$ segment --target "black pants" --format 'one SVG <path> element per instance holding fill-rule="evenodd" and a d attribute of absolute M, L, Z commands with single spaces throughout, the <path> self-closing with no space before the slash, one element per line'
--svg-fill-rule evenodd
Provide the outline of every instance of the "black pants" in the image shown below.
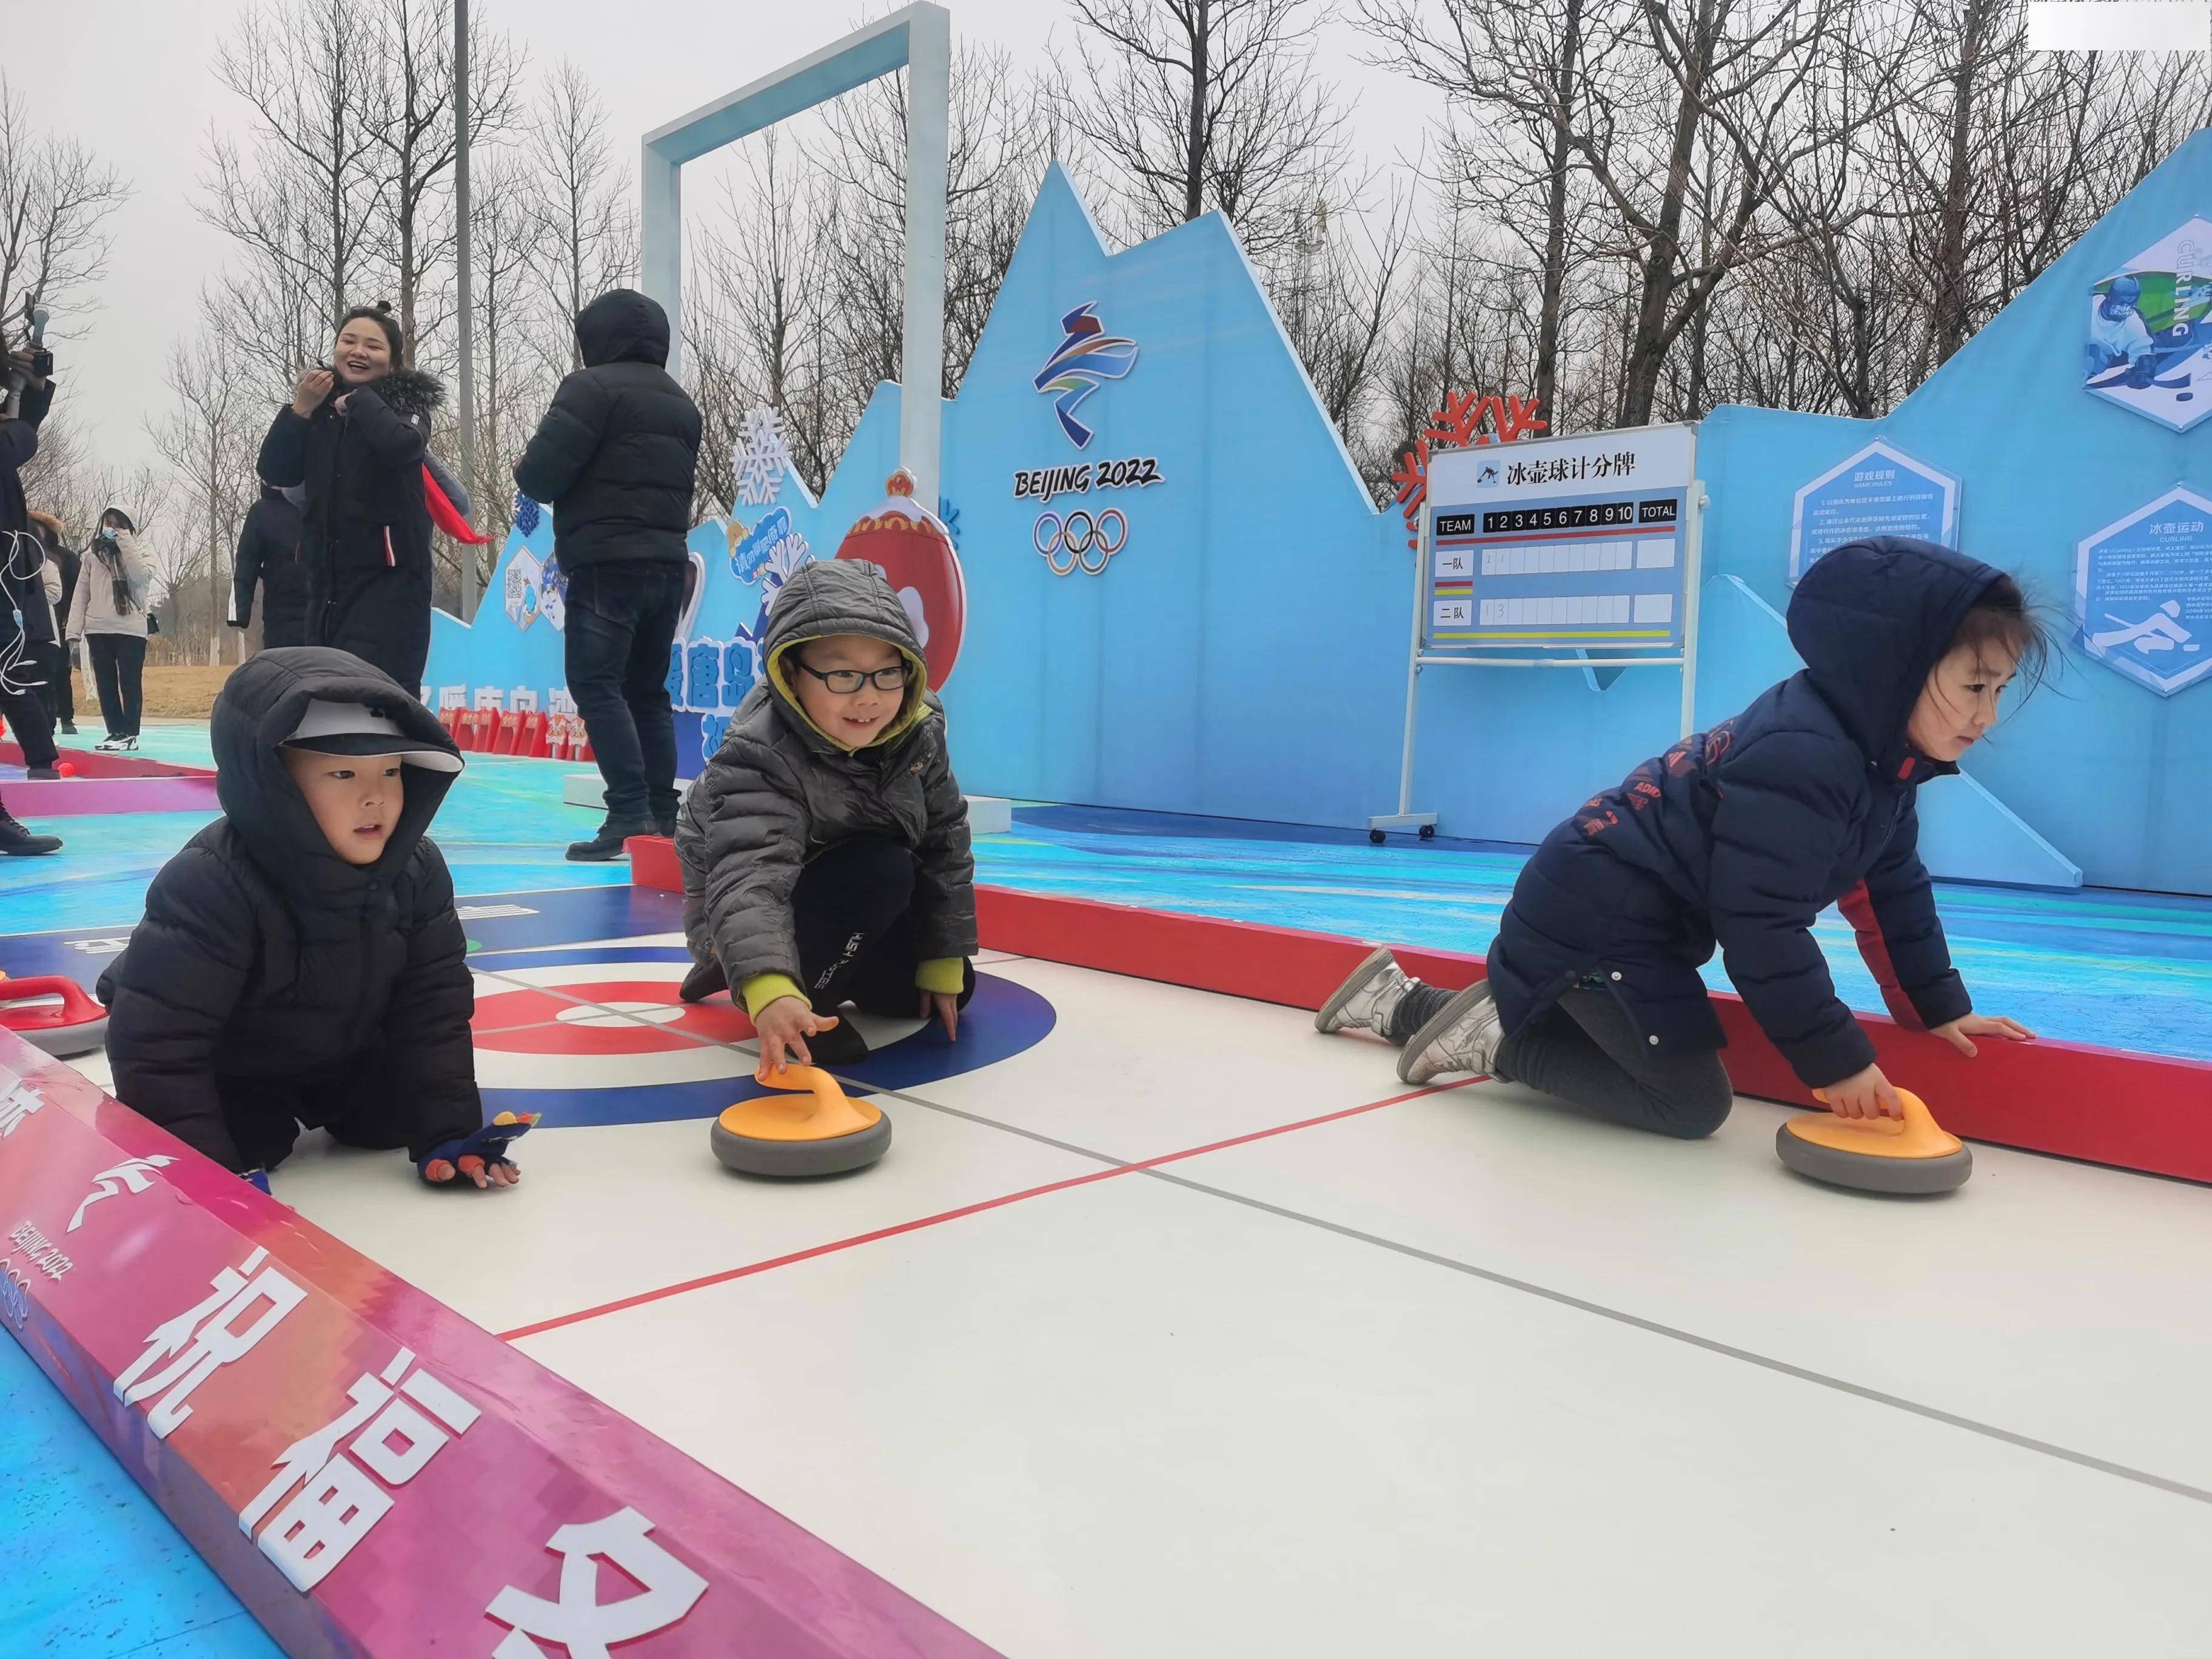
<path fill-rule="evenodd" d="M 1499 1079 L 1524 1084 L 1616 1123 L 1676 1138 L 1699 1139 L 1715 1133 L 1728 1116 L 1735 1097 L 1717 1052 L 1656 1054 L 1610 992 L 1576 988 L 1517 1032 L 1500 1049 L 1494 1069 Z"/>
<path fill-rule="evenodd" d="M 75 724 L 74 696 L 69 651 L 65 642 L 58 641 L 44 648 L 43 668 L 46 682 L 40 693 L 42 702 L 52 722 Z"/>
<path fill-rule="evenodd" d="M 291 1152 L 301 1127 L 324 1128 L 342 1145 L 372 1150 L 404 1149 L 416 1161 L 436 1146 L 474 1133 L 482 1125 L 465 1113 L 456 1118 L 433 1117 L 423 1097 L 393 1085 L 394 1065 L 380 1046 L 327 1073 L 293 1081 L 216 1079 L 225 1121 L 245 1169 L 273 1170 Z"/>
<path fill-rule="evenodd" d="M 673 719 L 666 683 L 672 647 L 683 605 L 685 567 L 660 561 L 625 561 L 588 564 L 570 574 L 565 603 L 564 652 L 568 690 L 585 724 L 603 778 L 608 824 L 623 830 L 644 829 L 674 817 L 678 803 Z"/>
<path fill-rule="evenodd" d="M 1732 1086 L 1717 1052 L 1656 1055 L 1613 996 L 1603 990 L 1579 988 L 1570 991 L 1505 1042 L 1492 1062 L 1492 1075 L 1499 1080 L 1518 1082 L 1613 1122 L 1675 1138 L 1697 1139 L 1712 1134 L 1728 1117 L 1733 1103 Z M 1402 1045 L 1449 1001 L 1451 993 L 1419 984 L 1400 1005 L 1392 1024 L 1391 1039 Z"/>
<path fill-rule="evenodd" d="M 349 652 L 392 678 L 410 696 L 420 695 L 430 643 L 432 591 L 429 570 L 370 568 L 337 571 L 328 591 L 312 595 L 310 611 L 315 643 Z"/>
<path fill-rule="evenodd" d="M 143 703 L 143 671 L 147 648 L 146 638 L 134 635 L 88 634 L 84 636 L 105 725 L 109 737 L 137 736 L 140 731 Z"/>
<path fill-rule="evenodd" d="M 52 737 L 52 723 L 39 689 L 34 687 L 18 691 L 0 689 L 0 717 L 4 717 L 9 731 L 21 749 L 27 767 L 52 767 L 59 757 Z"/>
<path fill-rule="evenodd" d="M 895 842 L 862 838 L 843 843 L 818 855 L 802 872 L 793 890 L 793 909 L 805 990 L 817 1012 L 830 1012 L 848 1001 L 866 1013 L 913 1018 L 921 1007 L 915 977 L 920 961 L 912 934 L 910 909 L 918 867 L 914 853 Z M 964 1008 L 974 994 L 975 979 L 971 963 L 965 969 L 959 1005 Z"/>

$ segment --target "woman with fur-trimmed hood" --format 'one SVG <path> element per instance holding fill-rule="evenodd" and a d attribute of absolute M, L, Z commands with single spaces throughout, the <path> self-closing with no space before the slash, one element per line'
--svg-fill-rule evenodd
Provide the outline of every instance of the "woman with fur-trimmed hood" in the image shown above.
<path fill-rule="evenodd" d="M 277 414 L 262 445 L 258 470 L 267 483 L 304 489 L 301 558 L 307 574 L 307 641 L 348 651 L 374 665 L 410 691 L 421 686 L 429 645 L 432 592 L 431 519 L 423 477 L 430 413 L 443 401 L 443 385 L 430 374 L 404 368 L 402 331 L 386 306 L 354 308 L 340 323 L 330 367 L 313 368 L 300 378 L 293 402 Z"/>

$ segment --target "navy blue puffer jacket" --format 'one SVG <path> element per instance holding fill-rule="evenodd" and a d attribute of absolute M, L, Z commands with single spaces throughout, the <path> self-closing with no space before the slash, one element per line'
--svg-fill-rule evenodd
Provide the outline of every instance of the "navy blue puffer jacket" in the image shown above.
<path fill-rule="evenodd" d="M 1810 925 L 1824 906 L 1840 902 L 1894 1016 L 1911 1026 L 1934 1027 L 1970 1012 L 1971 1000 L 1952 964 L 1917 846 L 1917 790 L 1923 780 L 1958 769 L 1912 752 L 1905 732 L 1917 696 L 1968 611 L 2001 573 L 1960 554 L 1917 539 L 1882 538 L 1846 544 L 1819 560 L 1799 584 L 1788 610 L 1789 636 L 1808 668 L 1771 689 L 1737 717 L 1686 738 L 1585 805 L 1550 834 L 1521 874 L 1488 963 L 1505 1029 L 1514 1032 L 1585 978 L 1612 990 L 1655 1054 L 1714 1049 L 1724 1042 L 1698 969 L 1717 949 L 1753 1017 L 1808 1086 L 1826 1087 L 1874 1063 L 1873 1044 L 1838 997 Z"/>

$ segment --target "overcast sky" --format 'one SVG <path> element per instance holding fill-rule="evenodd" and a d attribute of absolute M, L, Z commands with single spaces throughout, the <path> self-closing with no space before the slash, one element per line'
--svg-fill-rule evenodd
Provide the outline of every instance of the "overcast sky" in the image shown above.
<path fill-rule="evenodd" d="M 112 222 L 117 239 L 94 309 L 56 316 L 58 373 L 66 381 L 71 416 L 101 459 L 127 465 L 155 457 L 143 428 L 161 409 L 161 366 L 169 343 L 191 328 L 198 290 L 229 256 L 225 239 L 200 222 L 193 210 L 211 129 L 244 131 L 244 107 L 210 73 L 215 46 L 245 7 L 237 0 L 25 0 L 9 4 L 1 58 L 14 84 L 31 93 L 34 121 L 81 138 L 123 171 L 135 193 Z M 627 150 L 644 131 L 821 46 L 854 24 L 862 8 L 784 0 L 473 0 L 479 17 L 515 36 L 540 70 L 567 56 L 582 63 L 609 105 L 613 131 Z M 1437 101 L 1405 81 L 1353 62 L 1364 43 L 1346 25 L 1330 21 L 1322 41 L 1324 71 L 1352 105 L 1356 147 L 1378 165 L 1415 153 Z M 948 0 L 957 40 L 987 39 L 1006 45 L 1021 64 L 1041 64 L 1052 43 L 1068 44 L 1073 27 L 1064 0 Z"/>

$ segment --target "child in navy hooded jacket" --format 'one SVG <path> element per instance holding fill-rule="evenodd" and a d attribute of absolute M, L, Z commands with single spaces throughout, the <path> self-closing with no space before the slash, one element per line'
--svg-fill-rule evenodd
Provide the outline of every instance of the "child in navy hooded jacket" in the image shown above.
<path fill-rule="evenodd" d="M 1917 846 L 1917 789 L 1945 775 L 1996 720 L 1998 697 L 2021 666 L 2039 669 L 2047 643 L 2011 577 L 1953 550 L 1906 538 L 1850 543 L 1820 559 L 1799 583 L 1788 609 L 1789 635 L 1807 667 L 1711 731 L 1692 735 L 1583 805 L 1549 835 L 1522 872 L 1488 959 L 1488 980 L 1455 995 L 1407 978 L 1385 951 L 1376 951 L 1322 1008 L 1323 1031 L 1359 1025 L 1404 1047 L 1398 1073 L 1408 1083 L 1462 1071 L 1521 1082 L 1619 1122 L 1689 1139 L 1712 1133 L 1734 1098 L 1718 1054 L 1724 1040 L 1698 969 L 1717 950 L 1750 1012 L 1801 1078 L 1844 1116 L 1899 1115 L 1895 1092 L 1875 1063 L 1874 1044 L 1838 997 L 1811 925 L 1824 907 L 1840 902 L 1894 1017 L 1974 1054 L 1974 1036 L 2033 1037 L 2013 1020 L 1978 1016 L 1951 960 Z"/>

